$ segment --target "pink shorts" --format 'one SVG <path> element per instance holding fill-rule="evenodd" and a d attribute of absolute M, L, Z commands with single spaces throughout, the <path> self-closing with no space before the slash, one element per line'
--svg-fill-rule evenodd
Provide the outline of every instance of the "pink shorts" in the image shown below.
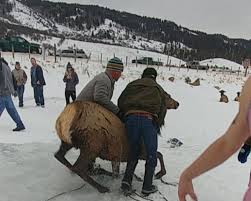
<path fill-rule="evenodd" d="M 251 201 L 251 174 L 250 176 L 248 188 L 244 196 L 243 201 Z"/>

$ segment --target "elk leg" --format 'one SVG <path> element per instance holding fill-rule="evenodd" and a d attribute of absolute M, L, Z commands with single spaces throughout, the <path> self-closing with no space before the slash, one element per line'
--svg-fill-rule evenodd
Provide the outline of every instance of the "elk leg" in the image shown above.
<path fill-rule="evenodd" d="M 74 172 L 78 175 L 85 181 L 95 188 L 101 193 L 105 193 L 110 191 L 109 188 L 105 187 L 101 185 L 91 178 L 88 174 L 88 167 L 89 159 L 83 154 L 81 152 L 77 160 L 72 169 L 73 173 Z"/>
<path fill-rule="evenodd" d="M 66 143 L 62 141 L 61 140 L 61 144 L 59 149 L 54 155 L 54 157 L 64 165 L 70 169 L 72 168 L 72 166 L 70 162 L 65 158 L 66 153 L 70 150 L 73 146 Z"/>
<path fill-rule="evenodd" d="M 92 172 L 89 172 L 93 175 L 102 175 L 113 176 L 113 173 L 106 170 L 102 168 L 98 167 L 99 168 L 95 168 Z"/>
<path fill-rule="evenodd" d="M 120 168 L 120 162 L 113 161 L 111 162 L 112 164 L 112 176 L 116 178 L 119 176 Z"/>
<path fill-rule="evenodd" d="M 156 179 L 159 179 L 165 175 L 166 175 L 166 171 L 164 162 L 163 157 L 163 155 L 159 152 L 157 152 L 157 158 L 159 159 L 160 163 L 161 170 L 160 168 L 160 170 L 155 176 Z"/>

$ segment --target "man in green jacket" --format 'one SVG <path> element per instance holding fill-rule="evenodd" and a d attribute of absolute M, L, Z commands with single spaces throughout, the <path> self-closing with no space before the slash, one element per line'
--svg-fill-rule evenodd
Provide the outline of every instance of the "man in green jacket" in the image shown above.
<path fill-rule="evenodd" d="M 157 73 L 154 68 L 146 68 L 142 74 L 142 78 L 129 83 L 118 99 L 118 105 L 125 118 L 125 125 L 130 148 L 130 150 L 125 173 L 122 183 L 121 188 L 124 192 L 126 194 L 131 191 L 131 185 L 134 172 L 137 165 L 142 140 L 142 137 L 146 150 L 147 157 L 146 159 L 145 172 L 142 193 L 148 195 L 157 191 L 157 187 L 152 184 L 155 168 L 157 164 L 157 137 L 160 126 L 164 124 L 165 110 L 165 92 L 162 88 L 156 81 Z"/>

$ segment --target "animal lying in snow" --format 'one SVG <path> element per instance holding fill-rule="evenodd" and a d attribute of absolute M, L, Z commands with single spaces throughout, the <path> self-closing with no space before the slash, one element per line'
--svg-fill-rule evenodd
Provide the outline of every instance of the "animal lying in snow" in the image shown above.
<path fill-rule="evenodd" d="M 237 95 L 234 100 L 235 101 L 239 102 L 240 100 L 240 92 L 237 92 Z"/>
<path fill-rule="evenodd" d="M 220 98 L 220 102 L 228 103 L 229 102 L 228 98 L 224 93 L 226 92 L 223 90 L 218 91 L 220 92 L 221 97 Z"/>
<path fill-rule="evenodd" d="M 61 145 L 59 149 L 55 154 L 56 158 L 67 167 L 80 176 L 84 180 L 94 187 L 100 192 L 104 193 L 109 191 L 109 189 L 99 184 L 90 177 L 90 172 L 88 172 L 88 166 L 91 161 L 98 157 L 104 160 L 112 161 L 112 165 L 122 162 L 127 162 L 129 147 L 127 140 L 126 133 L 124 125 L 117 116 L 96 103 L 80 101 L 75 101 L 65 107 L 64 111 L 61 113 L 56 122 L 56 131 L 61 141 Z M 80 154 L 74 165 L 68 162 L 64 155 L 73 147 L 80 149 Z M 166 94 L 166 109 L 178 109 L 179 103 L 173 99 L 169 94 Z M 156 175 L 157 178 L 161 178 L 166 172 L 162 154 L 158 151 L 157 156 L 160 162 L 161 170 Z M 140 159 L 145 160 L 145 150 L 142 144 Z M 100 168 L 96 173 L 106 173 L 108 172 Z"/>

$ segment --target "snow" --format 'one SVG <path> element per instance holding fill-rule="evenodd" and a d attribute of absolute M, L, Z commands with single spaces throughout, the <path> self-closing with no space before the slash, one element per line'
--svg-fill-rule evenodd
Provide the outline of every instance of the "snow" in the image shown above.
<path fill-rule="evenodd" d="M 63 192 L 67 193 L 50 200 L 55 201 L 69 201 L 98 200 L 106 201 L 117 200 L 121 201 L 132 200 L 121 195 L 119 191 L 122 175 L 117 179 L 104 176 L 96 176 L 95 180 L 111 189 L 111 193 L 101 194 L 77 176 L 72 174 L 53 157 L 54 152 L 58 149 L 60 143 L 55 131 L 55 121 L 58 116 L 65 106 L 63 77 L 67 62 L 71 62 L 79 75 L 80 83 L 77 87 L 77 94 L 92 77 L 103 71 L 106 59 L 101 63 L 95 58 L 102 52 L 107 57 L 111 58 L 114 53 L 120 57 L 124 58 L 131 55 L 133 57 L 138 54 L 156 55 L 160 58 L 160 54 L 147 52 L 107 45 L 80 42 L 76 44 L 95 55 L 89 62 L 78 58 L 75 64 L 73 59 L 63 58 L 54 64 L 54 57 L 46 57 L 45 62 L 40 55 L 33 55 L 44 69 L 44 73 L 47 84 L 44 89 L 45 101 L 45 108 L 35 107 L 32 90 L 29 78 L 24 95 L 24 108 L 17 108 L 27 128 L 24 132 L 13 133 L 11 129 L 15 126 L 5 110 L 2 114 L 0 124 L 0 158 L 2 162 L 0 166 L 0 201 L 45 201 L 54 196 Z M 166 181 L 177 182 L 181 171 L 191 163 L 210 143 L 223 134 L 238 110 L 238 103 L 233 101 L 237 91 L 240 91 L 245 80 L 243 73 L 237 74 L 218 72 L 189 70 L 172 67 L 155 67 L 159 74 L 158 81 L 169 94 L 181 104 L 177 110 L 168 110 L 165 126 L 162 130 L 162 135 L 159 139 L 159 150 L 163 154 L 168 174 L 162 178 Z M 249 165 L 238 163 L 236 154 L 223 165 L 195 180 L 195 189 L 198 194 L 199 200 L 208 201 L 220 201 L 225 200 L 232 201 L 241 200 L 248 183 L 249 173 Z M 115 103 L 121 92 L 129 82 L 139 77 L 146 66 L 129 63 L 125 70 L 121 79 L 116 84 L 113 99 Z M 10 52 L 1 54 L 9 63 L 12 69 L 15 61 L 19 61 L 29 76 L 30 63 L 27 54 L 16 54 L 13 60 Z M 156 180 L 155 182 L 158 186 L 161 193 L 171 201 L 177 201 L 177 187 L 168 186 Z M 229 104 L 219 103 L 219 93 L 215 86 L 224 89 L 230 100 Z M 185 144 L 178 148 L 170 148 L 167 143 L 168 138 L 177 138 Z M 193 87 L 183 82 L 187 75 L 193 80 L 201 77 L 201 86 Z M 142 178 L 144 174 L 144 162 L 140 161 L 135 173 Z M 99 160 L 95 161 L 105 169 L 111 170 L 110 162 Z M 78 151 L 71 151 L 66 157 L 72 162 L 76 159 Z M 134 187 L 140 192 L 142 183 L 134 180 Z M 157 193 L 149 197 L 158 201 L 164 200 Z M 77 41 L 67 40 L 66 46 L 73 44 Z M 86 185 L 81 189 L 73 192 L 68 192 L 83 185 Z M 167 81 L 170 76 L 176 77 L 174 82 Z M 222 65 L 228 66 L 229 62 L 221 60 Z M 125 169 L 125 164 L 121 164 L 121 174 Z M 17 99 L 14 99 L 15 105 L 18 106 Z"/>
<path fill-rule="evenodd" d="M 214 59 L 209 59 L 201 61 L 200 64 L 203 65 L 208 65 L 209 67 L 213 67 L 217 66 L 219 68 L 224 68 L 228 67 L 229 69 L 236 70 L 243 70 L 244 68 L 243 66 L 239 64 L 232 61 L 227 60 L 222 58 L 212 58 Z"/>
<path fill-rule="evenodd" d="M 105 19 L 104 23 L 97 27 L 92 27 L 89 31 L 86 27 L 86 24 L 83 24 L 83 30 L 79 30 L 76 28 L 71 28 L 63 24 L 59 24 L 52 20 L 47 18 L 41 14 L 18 1 L 17 0 L 13 0 L 13 5 L 14 5 L 13 9 L 9 14 L 22 25 L 28 27 L 39 30 L 52 32 L 52 33 L 64 35 L 67 38 L 75 38 L 80 36 L 88 38 L 92 37 L 92 33 L 95 36 L 101 33 L 109 33 L 113 39 L 100 39 L 99 41 L 105 42 L 109 44 L 119 44 L 125 47 L 135 48 L 143 50 L 147 50 L 160 52 L 164 52 L 165 43 L 148 39 L 140 36 L 132 32 L 130 32 L 124 27 L 109 19 Z M 179 42 L 175 43 L 176 47 L 183 49 L 193 50 L 182 43 Z M 8 19 L 0 18 L 0 20 L 8 23 L 15 24 L 15 23 L 9 21 Z M 70 16 L 70 18 L 76 18 L 76 16 Z M 112 25 L 110 28 L 110 24 Z M 136 39 L 132 38 L 136 37 Z"/>
<path fill-rule="evenodd" d="M 50 27 L 51 29 L 53 28 L 53 24 L 52 22 L 48 20 L 43 18 L 40 14 L 31 9 L 18 1 L 15 0 L 13 3 L 14 5 L 13 9 L 10 14 L 18 21 L 22 24 L 28 27 L 40 30 L 48 30 Z"/>
<path fill-rule="evenodd" d="M 65 39 L 62 44 L 58 45 L 60 40 L 60 38 L 52 37 L 46 37 L 48 38 L 44 40 L 43 39 L 42 44 L 49 44 L 51 45 L 56 44 L 58 49 L 65 49 L 77 47 L 79 49 L 83 49 L 87 54 L 88 55 L 92 54 L 91 55 L 92 60 L 97 60 L 95 61 L 101 60 L 101 53 L 102 55 L 102 61 L 105 63 L 108 59 L 109 58 L 114 56 L 121 58 L 125 63 L 126 61 L 126 56 L 129 63 L 131 60 L 142 57 L 151 57 L 156 61 L 160 60 L 161 61 L 166 65 L 168 60 L 168 64 L 178 66 L 184 64 L 185 66 L 185 62 L 181 60 L 174 57 L 154 52 L 142 50 L 135 49 L 131 48 L 127 48 L 119 46 L 96 43 L 94 46 L 93 43 L 80 41 L 69 39 Z M 37 43 L 39 42 L 35 41 L 28 37 L 23 35 L 22 37 L 23 37 L 29 41 Z"/>

